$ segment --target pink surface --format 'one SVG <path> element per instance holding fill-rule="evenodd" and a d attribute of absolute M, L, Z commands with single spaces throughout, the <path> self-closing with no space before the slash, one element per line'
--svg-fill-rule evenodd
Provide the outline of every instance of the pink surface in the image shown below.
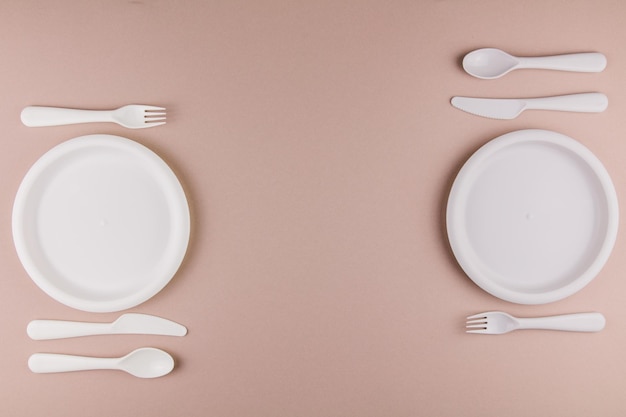
<path fill-rule="evenodd" d="M 550 305 L 526 306 L 507 303 L 484 293 L 461 272 L 448 247 L 443 214 L 450 185 L 461 164 L 480 146 L 500 134 L 523 128 L 552 129 L 581 141 L 601 159 L 612 176 L 620 199 L 626 191 L 626 56 L 624 52 L 626 3 L 615 1 L 490 1 L 230 1 L 120 1 L 0 2 L 0 122 L 2 126 L 0 232 L 2 289 L 0 296 L 2 375 L 0 379 L 0 415 L 5 416 L 510 416 L 626 416 L 626 328 L 624 231 L 620 231 L 613 255 L 598 277 L 578 294 Z M 131 138 L 155 150 L 172 166 L 186 189 L 192 212 L 192 240 L 187 257 L 177 276 L 159 295 L 132 310 L 176 319 L 190 328 L 187 337 L 129 336 L 96 337 L 40 342 L 29 340 L 24 329 L 35 318 L 111 321 L 118 315 L 73 311 L 46 296 L 26 275 L 16 256 L 11 237 L 11 208 L 18 185 L 32 163 L 55 144 L 89 133 L 111 133 Z M 463 73 L 459 61 L 467 51 L 490 45 L 521 55 L 598 51 L 608 56 L 608 68 L 601 74 L 573 74 L 544 71 L 517 71 L 495 81 L 477 80 Z M 141 380 L 122 373 L 104 371 L 46 375 L 31 374 L 26 364 L 33 352 L 57 352 L 116 357 L 142 345 L 168 349 L 178 362 L 173 373 L 161 379 Z M 505 97 L 550 95 L 600 90 L 609 96 L 609 109 L 601 114 L 527 112 L 513 122 L 484 119 L 455 110 L 448 102 L 453 95 Z M 167 126 L 135 131 L 107 124 L 27 129 L 19 120 L 20 109 L 31 104 L 103 108 L 131 103 L 162 105 L 168 108 Z M 524 316 L 597 310 L 605 314 L 608 326 L 600 333 L 519 332 L 497 337 L 464 334 L 464 316 L 496 308 Z"/>

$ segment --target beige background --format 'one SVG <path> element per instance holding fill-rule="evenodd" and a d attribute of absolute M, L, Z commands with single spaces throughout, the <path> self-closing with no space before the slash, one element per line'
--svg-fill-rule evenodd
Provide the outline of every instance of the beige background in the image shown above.
<path fill-rule="evenodd" d="M 0 0 L 0 123 L 2 130 L 0 217 L 0 316 L 1 342 L 0 415 L 5 416 L 465 416 L 626 416 L 626 270 L 624 230 L 620 231 L 613 255 L 599 276 L 587 288 L 563 301 L 541 306 L 513 305 L 486 294 L 465 277 L 449 251 L 442 214 L 453 177 L 472 152 L 495 136 L 521 128 L 551 129 L 582 141 L 604 162 L 615 183 L 620 200 L 626 201 L 626 52 L 626 3 L 620 0 L 534 1 L 477 0 L 473 1 L 15 1 Z M 118 336 L 36 342 L 26 338 L 26 323 L 35 318 L 111 321 L 119 315 L 87 313 L 70 309 L 46 296 L 24 273 L 13 248 L 10 225 L 13 197 L 25 172 L 46 150 L 70 138 L 91 133 L 119 134 L 156 150 L 173 168 L 186 189 L 192 210 L 193 232 L 190 249 L 179 274 L 160 294 L 131 311 L 158 314 L 188 325 L 188 337 Z M 178 368 L 166 377 L 150 381 L 107 371 L 49 375 L 33 375 L 25 364 L 30 353 L 45 351 L 116 357 L 142 345 L 164 348 L 175 356 Z M 490 45 L 524 56 L 599 50 L 608 56 L 608 68 L 601 74 L 573 74 L 544 71 L 518 71 L 496 81 L 477 80 L 463 73 L 459 61 L 466 52 Z M 474 117 L 450 107 L 452 95 L 504 97 L 549 95 L 600 90 L 609 96 L 610 106 L 602 115 L 528 112 L 512 122 Z M 20 109 L 29 104 L 106 108 L 131 103 L 165 105 L 170 113 L 167 126 L 135 131 L 108 124 L 33 129 L 20 125 Z M 493 308 L 527 316 L 596 310 L 606 314 L 608 326 L 599 334 L 520 332 L 494 338 L 464 334 L 464 316 Z"/>

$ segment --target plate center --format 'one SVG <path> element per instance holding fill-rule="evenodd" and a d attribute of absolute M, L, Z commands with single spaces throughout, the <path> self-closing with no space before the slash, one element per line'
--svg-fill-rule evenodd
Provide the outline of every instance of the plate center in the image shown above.
<path fill-rule="evenodd" d="M 542 291 L 555 289 L 578 277 L 579 273 L 595 260 L 608 226 L 601 213 L 605 213 L 607 208 L 601 185 L 588 164 L 577 155 L 550 142 L 518 142 L 506 148 L 488 160 L 477 174 L 467 199 L 467 235 L 478 259 L 484 267 L 489 269 L 494 279 L 507 287 L 526 292 Z"/>
<path fill-rule="evenodd" d="M 96 154 L 90 153 L 69 159 L 67 163 L 56 165 L 44 192 L 40 193 L 40 201 L 32 206 L 38 208 L 36 215 L 40 254 L 59 278 L 77 288 L 94 293 L 103 298 L 142 287 L 149 278 L 152 268 L 157 268 L 160 255 L 164 252 L 170 228 L 166 199 L 152 178 L 142 167 L 125 162 L 125 155 L 109 151 Z"/>

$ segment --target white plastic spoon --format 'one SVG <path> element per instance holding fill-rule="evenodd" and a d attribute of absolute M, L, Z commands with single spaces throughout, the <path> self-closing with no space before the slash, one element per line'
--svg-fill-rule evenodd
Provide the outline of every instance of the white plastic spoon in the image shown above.
<path fill-rule="evenodd" d="M 475 77 L 483 79 L 494 79 L 502 76 L 515 69 L 542 69 L 581 72 L 600 72 L 604 70 L 607 62 L 605 56 L 600 53 L 580 53 L 550 56 L 534 57 L 519 57 L 513 56 L 501 50 L 493 48 L 486 48 L 473 51 L 467 54 L 463 60 L 463 68 L 469 74 Z"/>
<path fill-rule="evenodd" d="M 30 356 L 28 363 L 30 370 L 35 373 L 49 373 L 107 369 L 114 370 L 121 370 L 140 378 L 154 378 L 166 375 L 172 371 L 174 367 L 174 360 L 168 353 L 159 349 L 146 347 L 135 350 L 123 357 L 117 358 L 104 358 L 45 353 L 36 353 Z"/>

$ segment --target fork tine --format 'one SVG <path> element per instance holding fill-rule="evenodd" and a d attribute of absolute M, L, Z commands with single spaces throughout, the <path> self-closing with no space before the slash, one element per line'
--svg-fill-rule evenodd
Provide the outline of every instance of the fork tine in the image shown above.
<path fill-rule="evenodd" d="M 144 117 L 161 116 L 166 116 L 166 112 L 162 112 L 156 111 L 153 112 L 149 111 L 151 112 L 146 112 L 144 113 Z"/>
<path fill-rule="evenodd" d="M 154 127 L 165 124 L 167 122 L 147 122 L 135 128 L 147 128 Z"/>
<path fill-rule="evenodd" d="M 166 117 L 145 117 L 144 120 L 146 122 L 153 122 L 166 120 Z"/>
<path fill-rule="evenodd" d="M 466 333 L 483 334 L 488 334 L 487 327 L 487 312 L 482 312 L 484 313 L 480 313 L 466 317 Z"/>
<path fill-rule="evenodd" d="M 485 319 L 487 318 L 487 313 L 479 313 L 474 315 L 466 317 L 467 320 L 482 318 Z"/>
<path fill-rule="evenodd" d="M 487 332 L 487 330 L 485 329 L 480 329 L 476 330 L 466 330 L 466 333 L 482 334 L 486 334 Z"/>
<path fill-rule="evenodd" d="M 478 323 L 476 324 L 470 324 L 466 325 L 466 328 L 471 329 L 469 328 L 478 329 L 482 329 L 486 328 L 487 324 L 488 323 Z"/>
<path fill-rule="evenodd" d="M 166 109 L 162 107 L 153 106 L 145 105 L 140 106 L 146 111 L 165 111 Z"/>

